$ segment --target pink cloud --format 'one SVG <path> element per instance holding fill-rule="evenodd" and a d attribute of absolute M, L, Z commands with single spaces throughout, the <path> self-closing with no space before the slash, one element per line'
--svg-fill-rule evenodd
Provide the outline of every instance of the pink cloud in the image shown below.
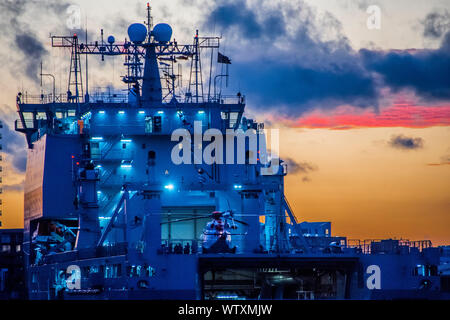
<path fill-rule="evenodd" d="M 315 111 L 309 113 L 295 120 L 286 120 L 292 127 L 315 128 L 326 128 L 338 130 L 357 128 L 396 127 L 421 128 L 436 126 L 450 126 L 450 105 L 436 106 L 419 106 L 406 103 L 396 103 L 391 106 L 383 109 L 378 112 L 367 110 L 362 111 L 354 107 L 341 107 L 331 112 Z"/>

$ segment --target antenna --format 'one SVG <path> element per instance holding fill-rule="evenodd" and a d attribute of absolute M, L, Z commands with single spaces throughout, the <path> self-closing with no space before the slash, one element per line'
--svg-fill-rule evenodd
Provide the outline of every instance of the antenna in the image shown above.
<path fill-rule="evenodd" d="M 45 75 L 43 72 L 43 65 L 41 60 L 40 67 L 40 79 L 41 93 L 42 95 L 43 78 L 41 77 L 46 76 L 48 76 L 52 78 L 53 82 L 53 95 L 52 100 L 54 104 L 55 100 L 55 79 L 54 75 L 46 73 Z"/>
<path fill-rule="evenodd" d="M 85 55 L 85 62 L 86 66 L 85 67 L 86 81 L 86 85 L 85 102 L 88 103 L 89 101 L 89 94 L 88 87 L 89 89 L 88 78 L 88 55 Z M 85 25 L 86 23 L 85 38 L 85 42 L 87 45 L 88 41 L 88 34 L 87 21 L 87 17 L 86 15 L 86 20 Z"/>
<path fill-rule="evenodd" d="M 150 35 L 152 27 L 151 7 L 149 2 L 147 2 L 147 21 L 146 23 L 148 31 L 148 42 L 150 42 Z"/>

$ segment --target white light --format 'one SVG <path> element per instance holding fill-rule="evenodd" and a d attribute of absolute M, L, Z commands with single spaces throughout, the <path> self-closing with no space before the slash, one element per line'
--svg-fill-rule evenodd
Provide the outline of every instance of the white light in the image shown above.
<path fill-rule="evenodd" d="M 121 168 L 130 168 L 133 166 L 128 164 L 127 164 L 123 164 L 122 163 Z"/>
<path fill-rule="evenodd" d="M 101 168 L 103 167 L 100 165 L 98 165 L 94 168 L 98 168 L 96 169 Z"/>
<path fill-rule="evenodd" d="M 121 142 L 132 142 L 132 139 L 121 139 Z"/>
<path fill-rule="evenodd" d="M 234 189 L 242 189 L 242 185 L 234 185 Z"/>
<path fill-rule="evenodd" d="M 122 110 L 117 112 L 120 114 L 124 114 L 126 112 Z"/>
<path fill-rule="evenodd" d="M 169 185 L 165 185 L 164 188 L 169 190 L 173 190 L 174 188 L 173 184 L 167 184 Z"/>
<path fill-rule="evenodd" d="M 97 140 L 95 141 L 103 140 L 103 137 L 92 137 L 92 140 Z"/>
<path fill-rule="evenodd" d="M 103 110 L 98 111 L 99 114 L 105 114 L 105 111 Z"/>
<path fill-rule="evenodd" d="M 156 113 L 160 114 L 164 114 L 164 111 L 161 110 Z"/>
<path fill-rule="evenodd" d="M 237 295 L 217 295 L 216 298 L 219 299 L 229 299 L 227 300 L 233 299 L 237 299 L 240 297 Z"/>
<path fill-rule="evenodd" d="M 206 113 L 202 110 L 198 111 L 198 114 L 202 114 Z"/>
<path fill-rule="evenodd" d="M 137 113 L 141 114 L 145 114 L 145 111 L 143 110 L 141 110 Z"/>

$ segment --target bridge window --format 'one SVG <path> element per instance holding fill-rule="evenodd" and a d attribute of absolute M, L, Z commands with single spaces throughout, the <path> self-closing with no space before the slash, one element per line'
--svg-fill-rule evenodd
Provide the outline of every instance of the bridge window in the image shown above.
<path fill-rule="evenodd" d="M 154 132 L 161 132 L 162 126 L 161 116 L 155 116 L 154 119 Z"/>
<path fill-rule="evenodd" d="M 149 116 L 146 116 L 145 119 L 145 133 L 153 133 L 153 117 Z"/>
<path fill-rule="evenodd" d="M 36 119 L 40 120 L 38 119 L 46 120 L 47 118 L 47 116 L 45 112 L 38 112 L 36 116 Z"/>
<path fill-rule="evenodd" d="M 230 112 L 229 117 L 229 128 L 234 128 L 236 124 L 239 117 L 239 112 Z"/>

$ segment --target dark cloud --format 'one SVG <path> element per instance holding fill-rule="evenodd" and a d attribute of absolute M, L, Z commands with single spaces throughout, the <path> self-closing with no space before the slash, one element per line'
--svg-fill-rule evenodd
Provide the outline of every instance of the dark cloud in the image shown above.
<path fill-rule="evenodd" d="M 290 174 L 308 174 L 319 169 L 317 166 L 311 163 L 304 161 L 297 161 L 291 158 L 283 158 L 283 163 L 284 161 L 287 165 L 288 171 Z"/>
<path fill-rule="evenodd" d="M 450 31 L 445 36 L 439 49 L 435 50 L 423 50 L 415 52 L 401 51 L 384 52 L 378 51 L 372 51 L 364 49 L 360 51 L 365 64 L 367 68 L 381 75 L 385 84 L 395 91 L 406 89 L 411 89 L 421 96 L 430 99 L 450 99 Z"/>
<path fill-rule="evenodd" d="M 391 147 L 399 149 L 408 150 L 412 150 L 419 149 L 423 147 L 424 141 L 422 138 L 418 137 L 417 138 L 409 137 L 402 135 L 395 135 L 397 136 L 392 136 L 390 141 L 388 143 Z"/>
<path fill-rule="evenodd" d="M 395 51 L 353 50 L 349 41 L 342 32 L 341 23 L 329 13 L 318 14 L 315 10 L 303 1 L 280 2 L 232 0 L 218 2 L 211 10 L 205 21 L 205 26 L 210 29 L 213 27 L 223 33 L 226 40 L 226 52 L 233 52 L 230 56 L 233 62 L 230 68 L 231 75 L 239 84 L 239 88 L 253 98 L 248 103 L 253 103 L 260 108 L 276 108 L 278 112 L 293 115 L 299 115 L 314 108 L 331 109 L 339 105 L 351 105 L 363 108 L 371 107 L 377 108 L 382 98 L 381 89 L 388 87 L 394 92 L 406 89 L 412 90 L 422 98 L 438 100 L 450 99 L 450 34 L 444 37 L 441 47 L 436 50 Z M 444 30 L 441 26 L 434 29 Z"/>
<path fill-rule="evenodd" d="M 446 9 L 438 11 L 434 11 L 428 14 L 422 22 L 421 22 L 424 28 L 423 35 L 428 38 L 432 38 L 436 39 L 439 38 L 450 30 L 450 13 Z"/>
<path fill-rule="evenodd" d="M 207 23 L 209 27 L 220 26 L 224 32 L 239 32 L 242 36 L 247 38 L 274 37 L 285 33 L 284 19 L 281 12 L 269 12 L 263 19 L 258 20 L 255 11 L 250 9 L 244 0 L 237 0 L 233 1 L 229 1 L 221 2 L 218 6 L 213 9 L 208 18 Z"/>
<path fill-rule="evenodd" d="M 7 123 L 13 122 L 10 119 L 5 117 L 5 115 L 0 115 L 0 121 L 3 127 L 0 131 L 2 138 L 0 142 L 2 145 L 2 151 L 5 155 L 6 161 L 10 160 L 10 161 L 14 168 L 20 172 L 25 172 L 26 166 L 26 144 L 25 139 L 23 134 L 18 133 L 11 129 Z"/>
<path fill-rule="evenodd" d="M 66 1 L 48 0 L 37 1 L 37 0 L 5 0 L 0 2 L 0 26 L 3 32 L 1 36 L 6 38 L 21 56 L 20 64 L 24 65 L 25 75 L 30 79 L 36 82 L 39 80 L 39 70 L 40 62 L 46 59 L 48 52 L 40 39 L 38 34 L 32 27 L 27 19 L 26 13 L 32 13 L 38 19 L 45 16 L 47 21 L 51 21 L 52 17 L 61 17 L 66 11 L 70 4 Z"/>
<path fill-rule="evenodd" d="M 307 109 L 315 107 L 317 102 L 323 102 L 323 108 L 332 108 L 337 105 L 350 103 L 359 107 L 377 106 L 375 83 L 370 74 L 363 69 L 357 58 L 357 52 L 353 51 L 347 39 L 340 33 L 341 23 L 327 12 L 319 21 L 314 11 L 302 1 L 279 4 L 269 8 L 263 3 L 253 6 L 244 0 L 223 1 L 213 8 L 205 23 L 208 28 L 214 27 L 222 31 L 231 42 L 238 44 L 232 50 L 246 59 L 233 59 L 231 75 L 236 78 L 243 90 L 252 97 L 252 101 L 260 107 L 267 108 L 282 106 L 299 114 Z M 321 40 L 322 36 L 329 36 L 330 40 Z M 294 27 L 293 30 L 287 30 L 286 26 Z"/>
<path fill-rule="evenodd" d="M 40 63 L 44 58 L 47 53 L 47 51 L 34 33 L 27 32 L 25 33 L 16 34 L 15 38 L 15 42 L 16 46 L 22 53 L 25 58 L 23 61 L 26 65 L 25 70 L 27 76 L 31 79 L 37 82 L 38 80 L 38 70 Z"/>

